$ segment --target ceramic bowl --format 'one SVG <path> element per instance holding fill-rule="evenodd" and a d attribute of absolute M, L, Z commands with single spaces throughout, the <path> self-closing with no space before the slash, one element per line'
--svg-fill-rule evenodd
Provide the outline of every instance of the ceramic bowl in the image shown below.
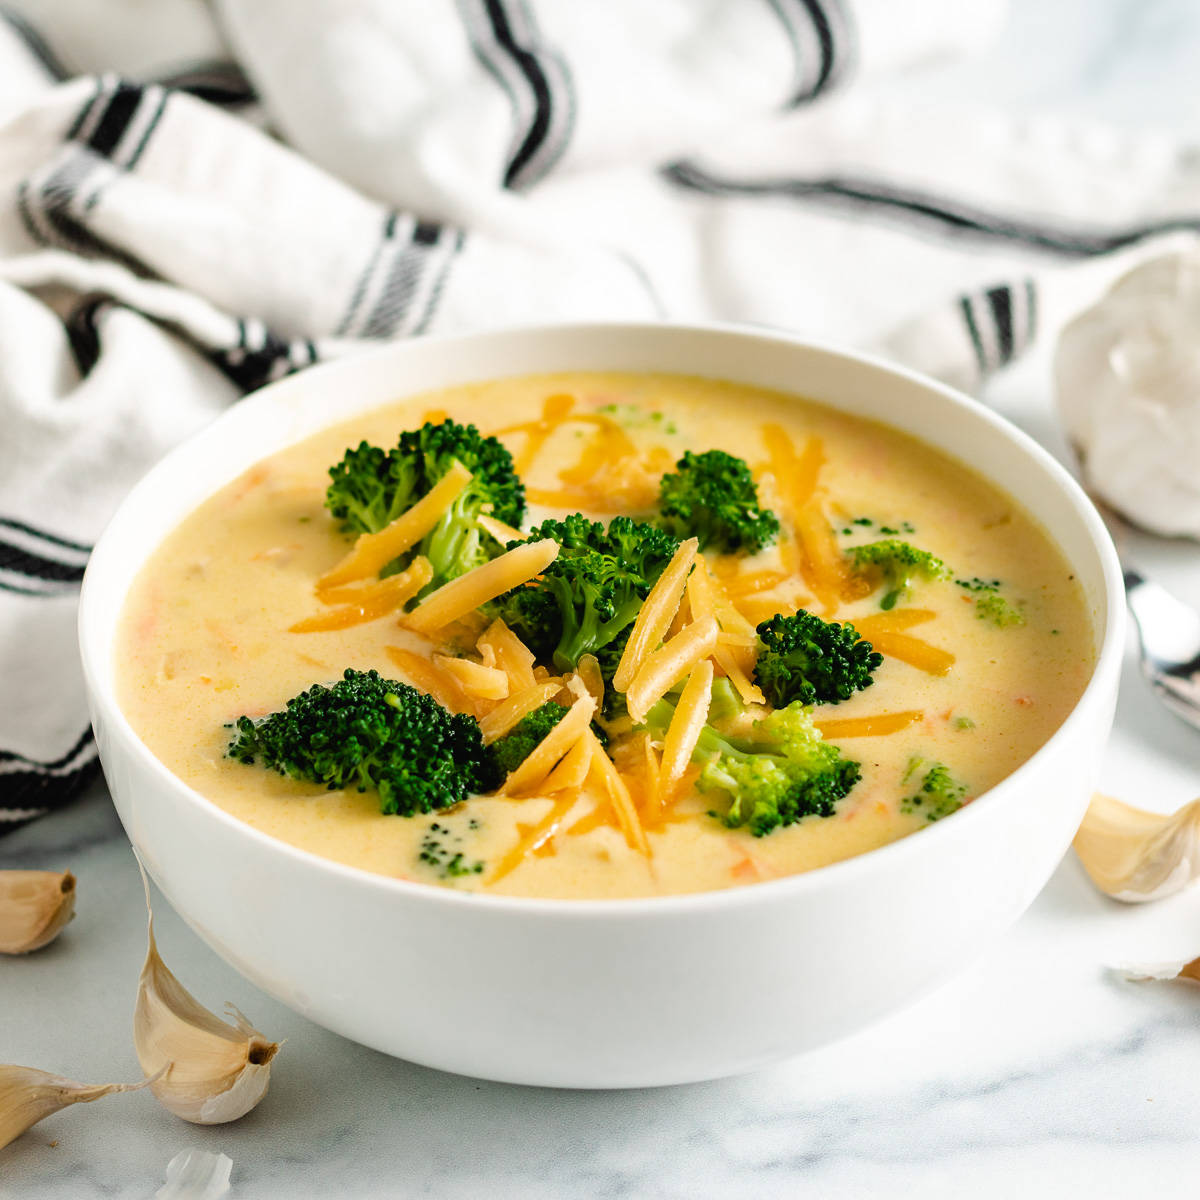
<path fill-rule="evenodd" d="M 213 949 L 264 991 L 329 1029 L 388 1053 L 448 1071 L 517 1083 L 591 1088 L 675 1084 L 747 1071 L 852 1033 L 904 1006 L 967 964 L 1021 915 L 1043 886 L 1068 846 L 1084 811 L 1113 714 L 1123 630 L 1122 582 L 1115 554 L 1100 518 L 1067 472 L 1027 436 L 967 397 L 903 369 L 769 333 L 720 328 L 612 324 L 534 328 L 400 343 L 286 378 L 239 404 L 153 469 L 129 495 L 95 549 L 83 587 L 79 632 L 94 725 L 108 782 L 125 830 L 166 898 Z M 597 901 L 542 900 L 475 895 L 366 873 L 293 848 L 240 822 L 174 777 L 139 739 L 115 701 L 114 635 L 129 585 L 155 547 L 187 513 L 259 459 L 357 412 L 421 391 L 507 375 L 570 369 L 682 372 L 797 393 L 901 429 L 967 463 L 1034 513 L 1080 579 L 1095 632 L 1097 659 L 1090 683 L 1066 721 L 1030 760 L 963 811 L 895 844 L 808 873 L 737 889 L 675 897 Z"/>

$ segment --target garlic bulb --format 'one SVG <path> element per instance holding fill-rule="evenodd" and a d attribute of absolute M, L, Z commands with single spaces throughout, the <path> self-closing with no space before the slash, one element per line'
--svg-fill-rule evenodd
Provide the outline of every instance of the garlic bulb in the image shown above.
<path fill-rule="evenodd" d="M 168 1110 L 187 1121 L 200 1124 L 216 1124 L 236 1120 L 254 1108 L 268 1090 L 271 1063 L 280 1045 L 265 1039 L 234 1006 L 227 1005 L 235 1023 L 226 1022 L 199 1004 L 163 963 L 155 944 L 152 913 L 149 917 L 147 956 L 141 972 L 134 1018 L 134 1045 L 145 1074 L 162 1074 L 150 1084 L 153 1094 Z"/>
<path fill-rule="evenodd" d="M 1143 902 L 1162 898 L 1181 889 L 1200 874 L 1200 798 L 1169 815 L 1147 812 L 1101 794 L 1094 795 L 1073 844 L 1086 871 L 1099 889 L 1122 902 Z"/>
<path fill-rule="evenodd" d="M 50 943 L 74 916 L 75 878 L 70 872 L 0 870 L 0 953 L 19 954 L 36 950 Z"/>
<path fill-rule="evenodd" d="M 41 1120 L 73 1104 L 90 1102 L 113 1093 L 139 1090 L 151 1081 L 145 1080 L 136 1084 L 86 1085 L 36 1069 L 9 1064 L 0 1065 L 0 1148 L 4 1147 Z"/>
<path fill-rule="evenodd" d="M 1061 334 L 1056 351 L 1055 373 L 1058 408 L 1068 436 L 1076 447 L 1089 486 L 1129 520 L 1159 533 L 1200 537 L 1200 475 L 1194 467 L 1200 456 L 1200 251 L 1193 250 L 1156 257 L 1124 275 L 1098 304 L 1075 319 Z"/>

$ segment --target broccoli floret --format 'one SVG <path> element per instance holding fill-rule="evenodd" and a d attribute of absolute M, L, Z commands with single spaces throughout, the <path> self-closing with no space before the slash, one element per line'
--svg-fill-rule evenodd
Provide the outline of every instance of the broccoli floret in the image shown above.
<path fill-rule="evenodd" d="M 986 593 L 976 597 L 976 614 L 979 619 L 987 620 L 999 627 L 1019 626 L 1026 624 L 1023 612 L 997 593 Z"/>
<path fill-rule="evenodd" d="M 493 742 L 489 748 L 494 767 L 500 778 L 506 777 L 524 761 L 567 713 L 567 708 L 553 701 L 548 701 L 519 721 L 509 733 Z"/>
<path fill-rule="evenodd" d="M 985 580 L 975 577 L 970 579 L 962 578 L 954 580 L 958 586 L 971 593 L 976 607 L 976 616 L 980 619 L 989 621 L 999 627 L 1019 626 L 1025 624 L 1025 616 L 1023 612 L 998 593 L 1001 586 L 1001 580 Z"/>
<path fill-rule="evenodd" d="M 779 520 L 772 511 L 760 507 L 757 488 L 746 461 L 720 450 L 712 450 L 697 454 L 687 451 L 676 465 L 676 473 L 663 475 L 660 484 L 659 504 L 663 525 L 680 538 L 697 536 L 701 549 L 712 547 L 721 551 L 754 554 L 774 541 L 779 532 Z"/>
<path fill-rule="evenodd" d="M 363 672 L 347 669 L 342 680 L 330 687 L 315 685 L 287 702 L 285 709 L 261 719 L 239 718 L 227 754 L 247 765 L 258 761 L 290 778 L 324 784 L 327 788 L 378 792 L 382 813 L 406 816 L 446 808 L 495 785 L 494 771 L 484 752 L 478 723 L 469 715 L 449 713 L 431 697 L 402 682 L 383 678 L 375 670 Z"/>
<path fill-rule="evenodd" d="M 504 594 L 488 605 L 488 612 L 503 619 L 543 663 L 562 671 L 573 669 L 585 652 L 596 655 L 606 680 L 610 680 L 619 658 L 618 649 L 646 596 L 679 545 L 661 529 L 624 517 L 615 517 L 607 528 L 576 513 L 559 520 L 547 520 L 532 531 L 528 541 L 552 538 L 561 544 L 560 554 L 536 580 Z"/>
<path fill-rule="evenodd" d="M 901 811 L 905 813 L 924 813 L 930 823 L 951 814 L 961 808 L 967 795 L 968 787 L 955 779 L 947 767 L 939 762 L 928 765 L 921 784 L 915 793 L 901 801 Z M 919 759 L 914 759 L 910 763 L 905 775 L 906 781 L 926 765 Z"/>
<path fill-rule="evenodd" d="M 794 704 L 777 710 L 755 724 L 755 739 L 725 737 L 709 724 L 703 728 L 691 759 L 702 767 L 698 783 L 701 790 L 728 793 L 731 802 L 722 819 L 729 828 L 745 826 L 758 838 L 807 816 L 832 816 L 837 802 L 846 796 L 861 777 L 858 763 L 842 757 L 837 747 L 823 741 L 805 705 Z M 675 706 L 664 700 L 655 705 L 647 718 L 651 730 L 661 734 L 669 724 Z"/>
<path fill-rule="evenodd" d="M 456 878 L 483 873 L 486 865 L 483 861 L 469 861 L 462 850 L 454 849 L 452 843 L 462 843 L 462 835 L 455 835 L 450 828 L 437 822 L 433 822 L 424 836 L 417 857 L 419 861 L 435 869 L 442 878 Z"/>
<path fill-rule="evenodd" d="M 883 657 L 848 623 L 827 622 L 807 611 L 801 610 L 793 615 L 777 615 L 758 625 L 757 632 L 761 645 L 753 676 L 769 703 L 779 709 L 797 701 L 803 704 L 840 702 L 872 684 L 872 672 L 882 664 Z"/>
<path fill-rule="evenodd" d="M 418 554 L 429 558 L 434 574 L 426 590 L 430 590 L 501 553 L 494 539 L 482 536 L 476 519 L 485 512 L 513 526 L 519 525 L 525 513 L 524 487 L 514 470 L 510 452 L 494 437 L 484 437 L 476 427 L 447 420 L 402 433 L 396 447 L 387 452 L 365 442 L 347 451 L 342 460 L 330 469 L 331 483 L 326 494 L 326 506 L 349 532 L 377 533 L 431 490 L 456 460 L 473 473 L 470 482 L 430 532 L 414 548 L 382 569 L 383 576 L 400 571 Z"/>
<path fill-rule="evenodd" d="M 943 562 L 929 552 L 897 539 L 887 539 L 854 547 L 850 551 L 853 557 L 855 569 L 861 573 L 878 575 L 887 589 L 880 605 L 881 609 L 890 610 L 909 590 L 914 579 L 919 578 L 931 581 L 949 578 L 951 573 Z"/>

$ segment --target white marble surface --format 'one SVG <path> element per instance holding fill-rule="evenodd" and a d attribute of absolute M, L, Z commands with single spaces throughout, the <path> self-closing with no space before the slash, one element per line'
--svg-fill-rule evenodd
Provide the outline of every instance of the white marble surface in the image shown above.
<path fill-rule="evenodd" d="M 523 1089 L 452 1077 L 386 1058 L 321 1030 L 256 991 L 207 950 L 160 899 L 158 940 L 179 977 L 213 1008 L 232 999 L 270 1036 L 284 1039 L 269 1097 L 237 1125 L 203 1130 L 177 1122 L 144 1093 L 118 1096 L 50 1118 L 0 1156 L 0 1195 L 25 1198 L 152 1197 L 172 1156 L 187 1145 L 223 1151 L 232 1157 L 236 1198 L 330 1196 L 522 1197 L 850 1197 L 906 1195 L 948 1198 L 1194 1196 L 1200 1151 L 1200 990 L 1180 985 L 1131 985 L 1106 973 L 1106 963 L 1190 957 L 1200 952 L 1200 889 L 1146 909 L 1121 907 L 1101 899 L 1069 857 L 1026 917 L 966 973 L 910 1010 L 853 1039 L 754 1076 L 669 1090 L 588 1094 Z M 0 842 L 0 866 L 68 866 L 80 876 L 79 916 L 56 945 L 37 955 L 0 965 L 0 1057 L 99 1081 L 138 1077 L 128 1026 L 145 937 L 140 890 L 132 853 L 99 787 L 87 801 Z M 1028 114 L 1046 110 L 1189 134 L 1200 62 L 1200 7 L 1187 0 L 1019 0 L 1009 31 L 984 63 L 929 68 L 902 83 L 907 94 L 951 102 L 976 98 Z M 1163 714 L 1129 660 L 1104 786 L 1152 807 L 1171 808 L 1200 792 L 1200 736 Z M 996 405 L 1056 450 L 1061 450 L 1048 405 L 1044 363 L 1030 363 L 993 388 Z M 1200 551 L 1190 545 L 1141 545 L 1142 561 L 1200 606 Z"/>

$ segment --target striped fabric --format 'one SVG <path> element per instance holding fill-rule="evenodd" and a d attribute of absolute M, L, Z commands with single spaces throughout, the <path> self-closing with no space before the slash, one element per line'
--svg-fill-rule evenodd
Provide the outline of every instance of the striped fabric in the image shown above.
<path fill-rule="evenodd" d="M 1031 132 L 978 113 L 915 110 L 875 90 L 844 87 L 920 57 L 978 49 L 997 26 L 1004 0 L 549 0 L 427 0 L 419 18 L 393 0 L 178 0 L 115 7 L 86 0 L 5 0 L 0 6 L 0 679 L 0 833 L 65 803 L 97 769 L 73 633 L 79 586 L 90 548 L 128 487 L 161 455 L 251 389 L 380 340 L 541 320 L 662 317 L 750 322 L 877 348 L 971 388 L 1018 359 L 1135 254 L 1195 235 L 1200 214 L 1200 158 L 1163 145 L 1047 127 Z"/>

